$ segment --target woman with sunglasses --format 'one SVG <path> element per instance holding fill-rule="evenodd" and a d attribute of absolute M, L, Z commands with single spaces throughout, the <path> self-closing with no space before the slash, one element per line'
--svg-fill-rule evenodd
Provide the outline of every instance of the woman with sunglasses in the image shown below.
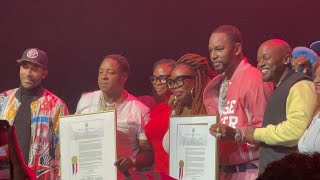
<path fill-rule="evenodd" d="M 150 143 L 152 144 L 154 152 L 154 171 L 161 172 L 168 174 L 168 163 L 169 159 L 168 155 L 164 150 L 162 144 L 162 140 L 168 128 L 169 118 L 170 112 L 171 114 L 171 109 L 168 105 L 168 101 L 171 94 L 170 90 L 167 86 L 167 80 L 170 76 L 172 71 L 176 65 L 176 61 L 169 59 L 163 59 L 156 62 L 153 67 L 153 74 L 150 78 L 151 83 L 153 86 L 155 92 L 155 96 L 159 104 L 151 111 L 150 115 L 150 119 L 148 123 L 145 127 L 145 133 Z"/>
<path fill-rule="evenodd" d="M 206 58 L 196 54 L 186 54 L 179 59 L 176 66 L 171 73 L 171 77 L 167 80 L 167 84 L 169 88 L 173 94 L 171 99 L 168 102 L 172 104 L 172 108 L 171 115 L 174 116 L 197 115 L 203 114 L 207 114 L 203 101 L 203 92 L 205 87 L 216 74 L 210 69 L 208 62 Z M 163 144 L 164 148 L 168 153 L 169 149 L 169 131 L 168 130 L 163 140 Z"/>
<path fill-rule="evenodd" d="M 153 74 L 154 75 L 150 76 L 150 81 L 153 86 L 156 99 L 158 103 L 167 102 L 168 102 L 171 92 L 168 88 L 166 84 L 167 80 L 170 76 L 172 71 L 175 67 L 177 62 L 171 59 L 162 59 L 158 61 L 153 65 Z"/>

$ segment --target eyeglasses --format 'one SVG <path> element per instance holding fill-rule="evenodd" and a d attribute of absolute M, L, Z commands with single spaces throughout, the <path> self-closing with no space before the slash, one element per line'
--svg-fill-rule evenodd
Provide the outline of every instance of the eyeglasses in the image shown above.
<path fill-rule="evenodd" d="M 169 79 L 167 80 L 167 84 L 170 89 L 178 88 L 184 85 L 184 80 L 188 79 L 192 79 L 195 77 L 191 75 L 186 75 L 184 76 L 178 76 L 173 80 L 174 79 Z"/>
<path fill-rule="evenodd" d="M 157 76 L 152 75 L 151 77 L 150 75 L 150 80 L 152 84 L 156 84 L 158 80 L 159 80 L 161 84 L 166 84 L 167 82 L 167 78 L 168 80 L 169 75 L 161 75 L 157 77 Z"/>

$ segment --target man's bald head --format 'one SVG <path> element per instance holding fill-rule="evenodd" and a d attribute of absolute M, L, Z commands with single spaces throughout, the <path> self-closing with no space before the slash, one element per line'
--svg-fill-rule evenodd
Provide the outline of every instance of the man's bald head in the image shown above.
<path fill-rule="evenodd" d="M 266 46 L 270 48 L 272 48 L 281 52 L 281 53 L 288 54 L 292 55 L 292 50 L 290 46 L 286 41 L 279 39 L 270 39 L 272 40 L 268 40 L 261 44 L 259 50 L 262 47 Z"/>
<path fill-rule="evenodd" d="M 278 83 L 284 73 L 291 67 L 290 64 L 292 56 L 292 50 L 289 44 L 285 41 L 278 39 L 271 39 L 261 44 L 258 50 L 258 57 L 257 55 L 258 63 L 258 67 L 262 73 L 264 82 L 265 81 L 272 81 L 276 84 Z"/>

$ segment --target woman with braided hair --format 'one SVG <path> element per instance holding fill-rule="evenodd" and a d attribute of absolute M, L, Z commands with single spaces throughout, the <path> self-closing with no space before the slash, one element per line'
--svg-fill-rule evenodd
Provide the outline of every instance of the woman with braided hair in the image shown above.
<path fill-rule="evenodd" d="M 208 62 L 206 58 L 196 54 L 186 54 L 179 59 L 176 66 L 167 82 L 168 87 L 172 90 L 173 95 L 169 103 L 173 107 L 172 114 L 173 116 L 182 115 L 192 115 L 207 114 L 203 102 L 203 93 L 204 89 L 213 77 L 215 74 L 210 68 Z"/>
<path fill-rule="evenodd" d="M 203 114 L 207 114 L 205 107 L 203 103 L 203 92 L 205 87 L 216 74 L 210 68 L 208 62 L 206 58 L 196 54 L 186 54 L 179 59 L 176 66 L 173 70 L 170 77 L 167 81 L 167 85 L 171 90 L 173 94 L 170 99 L 168 103 L 172 107 L 171 116 L 199 115 Z M 163 145 L 166 152 L 169 152 L 169 132 L 168 130 L 163 139 Z"/>

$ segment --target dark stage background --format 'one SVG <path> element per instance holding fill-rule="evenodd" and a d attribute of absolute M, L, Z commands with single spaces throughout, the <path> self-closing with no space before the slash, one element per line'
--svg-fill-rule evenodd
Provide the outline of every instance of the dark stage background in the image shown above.
<path fill-rule="evenodd" d="M 175 1 L 141 1 L 137 0 L 119 1 L 112 1 L 108 0 L 100 1 L 93 0 L 81 1 L 68 0 L 62 1 L 27 1 L 19 2 L 12 0 L 0 0 L 0 65 L 1 69 L 0 92 L 19 86 L 19 68 L 15 61 L 21 56 L 24 49 L 31 47 L 38 47 L 46 51 L 49 57 L 49 74 L 45 82 L 45 87 L 63 99 L 67 104 L 71 113 L 75 111 L 76 105 L 82 92 L 97 90 L 97 75 L 99 64 L 105 55 L 113 53 L 120 53 L 128 58 L 132 68 L 131 74 L 126 86 L 127 91 L 137 96 L 151 93 L 151 86 L 147 78 L 151 73 L 152 64 L 156 61 L 163 58 L 172 58 L 177 59 L 184 54 L 189 52 L 196 53 L 208 57 L 208 39 L 212 30 L 216 27 L 223 24 L 231 24 L 237 26 L 243 34 L 244 42 L 244 51 L 252 64 L 256 65 L 256 52 L 259 45 L 264 41 L 270 38 L 280 38 L 289 42 L 292 47 L 299 46 L 308 46 L 313 40 L 320 40 L 319 11 L 320 1 L 295 1 L 281 0 L 275 1 L 247 0 Z"/>

